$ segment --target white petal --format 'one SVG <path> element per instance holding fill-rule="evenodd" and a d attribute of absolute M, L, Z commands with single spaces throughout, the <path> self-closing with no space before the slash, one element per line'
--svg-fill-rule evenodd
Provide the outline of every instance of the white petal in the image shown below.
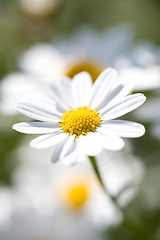
<path fill-rule="evenodd" d="M 61 131 L 57 131 L 59 132 L 56 132 L 52 134 L 46 134 L 42 136 L 36 138 L 30 142 L 30 146 L 34 148 L 41 149 L 48 148 L 57 144 L 64 140 L 68 135 Z"/>
<path fill-rule="evenodd" d="M 123 98 L 127 96 L 133 89 L 134 85 L 130 82 L 126 83 L 121 83 L 120 85 L 120 83 L 115 87 L 114 88 L 106 98 L 102 103 L 98 108 L 101 109 L 107 106 L 108 107 L 114 104 L 116 104 L 116 102 L 118 102 L 120 98 Z"/>
<path fill-rule="evenodd" d="M 90 75 L 86 72 L 82 72 L 74 76 L 72 84 L 72 88 L 74 99 L 76 106 L 77 107 L 84 106 L 88 105 L 88 101 L 90 90 L 92 86 L 92 80 Z"/>
<path fill-rule="evenodd" d="M 64 157 L 68 155 L 74 150 L 73 147 L 74 144 L 72 143 L 76 143 L 77 144 L 76 140 L 75 142 L 75 137 L 76 136 L 73 135 L 69 136 L 67 141 L 63 149 L 62 153 L 62 157 Z"/>
<path fill-rule="evenodd" d="M 46 84 L 46 89 L 49 95 L 54 101 L 58 106 L 61 112 L 62 112 L 66 111 L 70 109 L 70 106 L 68 105 L 68 100 L 65 99 L 70 98 L 71 98 L 70 102 L 69 100 L 70 103 L 72 99 L 71 85 L 69 83 L 68 77 L 64 77 L 59 79 L 58 79 L 56 83 L 52 81 L 47 81 Z M 64 83 L 65 81 L 65 85 Z M 63 86 L 62 84 L 63 82 Z"/>
<path fill-rule="evenodd" d="M 115 104 L 111 106 L 111 105 L 108 106 L 100 111 L 100 113 L 102 116 L 102 120 L 108 120 L 116 118 L 121 116 L 135 109 L 141 105 L 143 104 L 146 99 L 146 97 L 142 94 L 134 94 L 130 95 L 121 100 Z"/>
<path fill-rule="evenodd" d="M 77 141 L 73 141 L 75 140 L 75 137 L 73 136 L 69 136 L 69 134 L 67 138 L 66 138 L 60 143 L 56 146 L 51 159 L 53 163 L 57 162 L 57 161 L 62 159 L 65 164 L 69 165 L 75 163 L 78 159 L 78 155 L 79 153 L 77 151 Z"/>
<path fill-rule="evenodd" d="M 93 109 L 98 109 L 99 105 L 101 105 L 101 104 L 108 95 L 109 94 L 112 87 L 116 79 L 117 72 L 114 70 L 110 68 L 107 69 L 101 73 L 95 82 L 92 88 L 91 93 L 89 104 Z"/>
<path fill-rule="evenodd" d="M 117 84 L 119 85 L 115 87 L 112 91 L 108 99 L 108 102 L 112 101 L 113 104 L 113 101 L 115 101 L 120 98 L 126 97 L 127 95 L 131 93 L 134 87 L 134 84 L 130 82 L 125 83 Z"/>
<path fill-rule="evenodd" d="M 79 161 L 79 157 L 80 153 L 78 147 L 77 141 L 73 135 L 72 139 L 70 135 L 69 139 L 70 138 L 69 140 L 64 147 L 65 151 L 63 152 L 62 153 L 63 162 L 68 165 L 70 165 L 74 164 Z"/>
<path fill-rule="evenodd" d="M 70 78 L 68 77 L 60 77 L 57 82 L 58 88 L 59 88 L 59 92 L 61 92 L 61 97 L 63 102 L 64 100 L 65 104 L 66 102 L 68 106 L 72 107 L 74 103 L 73 99 L 72 88 L 72 82 Z"/>
<path fill-rule="evenodd" d="M 131 138 L 134 137 L 139 137 L 145 134 L 145 130 L 144 126 L 138 123 L 129 121 L 119 120 L 109 120 L 111 121 L 106 121 L 102 122 L 101 126 L 102 130 L 102 132 L 104 128 L 106 132 L 107 130 L 112 131 L 118 135 L 118 136 Z"/>
<path fill-rule="evenodd" d="M 79 157 L 80 154 L 78 150 L 77 151 L 77 146 L 74 151 L 73 151 L 68 155 L 62 159 L 63 163 L 67 165 L 73 165 L 79 162 L 80 160 L 80 155 Z"/>
<path fill-rule="evenodd" d="M 18 104 L 17 107 L 18 111 L 27 116 L 37 120 L 43 121 L 54 122 L 58 122 L 62 115 L 62 114 L 57 111 L 55 106 L 54 103 L 53 103 L 47 99 L 41 99 L 33 98 L 33 100 L 31 99 L 29 99 Z"/>
<path fill-rule="evenodd" d="M 83 153 L 88 156 L 93 156 L 99 154 L 103 148 L 103 144 L 101 140 L 102 140 L 101 135 L 96 132 L 90 132 L 89 134 L 88 132 L 86 136 L 81 135 L 77 140 L 78 144 L 78 146 Z"/>
<path fill-rule="evenodd" d="M 67 139 L 66 137 L 62 142 L 58 143 L 57 146 L 56 146 L 51 158 L 52 163 L 55 163 L 61 159 L 62 151 L 64 147 L 65 143 L 66 145 Z"/>
<path fill-rule="evenodd" d="M 28 134 L 40 134 L 51 133 L 59 130 L 59 125 L 58 123 L 54 123 L 38 122 L 22 122 L 20 123 L 14 124 L 12 128 L 19 132 L 20 132 Z"/>
<path fill-rule="evenodd" d="M 122 149 L 124 145 L 124 141 L 118 136 L 113 132 L 108 130 L 104 131 L 106 130 L 99 128 L 97 130 L 101 135 L 102 140 L 103 144 L 103 148 L 110 150 L 114 150 L 114 151 Z"/>

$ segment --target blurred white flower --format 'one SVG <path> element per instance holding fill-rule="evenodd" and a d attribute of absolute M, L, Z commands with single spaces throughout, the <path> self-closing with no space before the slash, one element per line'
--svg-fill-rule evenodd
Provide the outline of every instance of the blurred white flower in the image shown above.
<path fill-rule="evenodd" d="M 94 81 L 102 71 L 108 66 L 118 69 L 120 79 L 125 82 L 129 80 L 135 84 L 135 90 L 147 90 L 160 87 L 159 47 L 149 44 L 143 43 L 133 47 L 132 43 L 133 37 L 133 32 L 131 28 L 124 26 L 120 26 L 111 29 L 106 32 L 99 32 L 88 27 L 78 30 L 73 36 L 69 37 L 64 36 L 54 41 L 54 44 L 49 44 L 41 43 L 33 45 L 32 47 L 19 57 L 18 64 L 22 73 L 11 74 L 7 76 L 2 80 L 0 85 L 1 99 L 0 110 L 6 114 L 16 114 L 16 109 L 12 107 L 17 103 L 18 97 L 20 101 L 22 96 L 27 92 L 23 86 L 26 85 L 26 80 L 23 82 L 23 78 L 28 79 L 29 87 L 33 81 L 33 89 L 35 89 L 35 84 L 37 84 L 38 91 L 42 85 L 43 80 L 50 79 L 56 80 L 60 76 L 65 75 L 71 77 L 80 72 L 85 71 L 89 72 Z M 17 85 L 17 82 L 14 76 L 19 75 L 18 79 L 22 78 Z M 11 87 L 12 86 L 12 92 L 10 91 Z"/>
<path fill-rule="evenodd" d="M 46 160 L 49 159 L 50 152 L 43 150 L 37 155 L 36 151 L 25 146 L 18 149 L 16 153 L 17 158 L 21 160 L 21 165 L 14 171 L 14 184 L 17 190 L 17 196 L 25 202 L 24 206 L 28 205 L 38 213 L 44 216 L 51 216 L 60 211 L 69 216 L 68 219 L 75 221 L 80 218 L 89 219 L 98 228 L 108 227 L 121 222 L 122 218 L 121 213 L 102 189 L 87 158 L 79 164 L 72 167 L 68 167 L 59 162 L 52 169 Z M 130 184 L 130 186 L 118 197 L 120 197 L 119 201 L 122 206 L 126 205 L 135 195 L 138 190 L 139 183 L 143 177 L 144 168 L 139 159 L 133 157 L 129 154 L 117 153 L 112 154 L 107 151 L 103 151 L 98 157 L 98 161 L 99 169 L 109 193 L 115 196 L 119 194 L 123 188 Z"/>
<path fill-rule="evenodd" d="M 41 78 L 50 75 L 51 79 L 56 79 L 57 77 L 65 75 L 72 78 L 76 74 L 80 72 L 85 71 L 90 73 L 94 82 L 98 76 L 107 66 L 116 67 L 116 62 L 119 56 L 125 54 L 127 49 L 129 48 L 133 33 L 129 27 L 125 26 L 119 26 L 104 32 L 99 32 L 89 27 L 83 28 L 78 30 L 75 34 L 70 37 L 62 36 L 55 40 L 53 45 L 51 44 L 37 44 L 31 47 L 30 49 L 20 56 L 19 61 L 19 65 L 21 69 L 25 72 Z"/>
<path fill-rule="evenodd" d="M 42 150 L 40 154 L 37 154 L 34 150 L 27 147 L 22 147 L 16 150 L 18 159 L 21 159 L 21 164 L 14 173 L 14 184 L 17 191 L 17 195 L 21 199 L 38 213 L 44 216 L 51 216 L 60 212 L 61 214 L 68 215 L 68 219 L 73 222 L 82 219 L 87 219 L 99 229 L 108 227 L 111 225 L 118 224 L 122 219 L 121 213 L 104 192 L 87 158 L 79 164 L 72 167 L 68 167 L 61 163 L 56 164 L 52 169 L 46 161 L 49 155 L 48 151 Z"/>
<path fill-rule="evenodd" d="M 77 239 L 92 240 L 103 239 L 101 234 L 103 230 L 121 223 L 123 217 L 120 212 L 101 189 L 101 186 L 93 172 L 89 161 L 84 161 L 77 165 L 71 168 L 59 163 L 51 169 L 47 161 L 50 152 L 43 150 L 37 155 L 36 151 L 28 147 L 24 146 L 17 149 L 11 154 L 20 161 L 20 165 L 15 170 L 13 178 L 14 189 L 1 188 L 0 195 L 0 209 L 1 213 L 0 220 L 0 239 L 11 240 L 31 240 L 35 239 L 56 240 L 72 240 Z M 136 193 L 140 182 L 143 176 L 144 169 L 139 159 L 133 157 L 126 153 L 111 153 L 104 151 L 98 158 L 99 167 L 102 169 L 101 173 L 104 178 L 104 182 L 108 189 L 109 193 L 116 195 L 129 183 L 133 183 L 124 193 L 124 195 L 132 190 L 132 195 L 129 194 L 129 198 L 125 199 L 120 196 L 120 202 L 122 206 L 126 205 L 133 197 Z"/>
<path fill-rule="evenodd" d="M 13 114 L 17 113 L 15 109 L 16 103 L 21 100 L 21 98 L 26 92 L 31 93 L 35 91 L 36 84 L 38 92 L 43 85 L 43 80 L 49 79 L 56 80 L 60 76 L 65 75 L 71 77 L 80 72 L 85 71 L 89 72 L 94 80 L 96 79 L 103 69 L 107 66 L 112 65 L 119 55 L 123 53 L 128 45 L 131 37 L 131 30 L 125 27 L 119 27 L 103 33 L 98 33 L 90 28 L 79 30 L 74 36 L 70 38 L 65 37 L 57 40 L 55 44 L 36 44 L 19 57 L 18 64 L 22 73 L 14 73 L 7 76 L 1 81 L 0 86 L 1 99 L 0 110 L 5 114 Z M 33 91 L 32 88 L 32 82 L 33 84 Z M 28 81 L 28 86 L 26 85 Z"/>
<path fill-rule="evenodd" d="M 27 14 L 37 17 L 44 17 L 55 11 L 57 7 L 60 3 L 61 0 L 20 0 L 20 3 L 23 9 Z"/>

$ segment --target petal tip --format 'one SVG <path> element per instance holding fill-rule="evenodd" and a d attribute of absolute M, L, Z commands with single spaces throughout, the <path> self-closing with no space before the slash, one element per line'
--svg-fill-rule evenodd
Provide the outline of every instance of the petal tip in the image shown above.
<path fill-rule="evenodd" d="M 106 68 L 103 72 L 106 73 L 110 72 L 111 73 L 117 75 L 118 71 L 117 73 L 117 70 L 111 67 Z"/>
<path fill-rule="evenodd" d="M 12 129 L 15 130 L 16 130 L 16 125 L 18 124 L 14 124 L 13 126 L 12 124 Z"/>
<path fill-rule="evenodd" d="M 146 131 L 145 127 L 142 125 L 141 126 L 141 130 L 139 136 L 140 137 L 144 135 Z"/>
<path fill-rule="evenodd" d="M 16 131 L 20 132 L 19 129 L 18 125 L 19 127 L 19 123 L 15 123 L 17 124 L 12 125 L 12 129 Z"/>

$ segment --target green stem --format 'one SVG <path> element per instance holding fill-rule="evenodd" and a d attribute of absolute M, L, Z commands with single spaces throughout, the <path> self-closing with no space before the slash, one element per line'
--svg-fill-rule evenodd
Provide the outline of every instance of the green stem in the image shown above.
<path fill-rule="evenodd" d="M 106 188 L 106 187 L 100 175 L 97 164 L 96 160 L 94 156 L 88 156 L 88 157 L 95 172 L 97 177 L 98 177 L 100 183 L 104 191 L 110 198 L 117 207 L 118 209 L 122 210 L 120 206 L 118 205 L 117 200 L 114 196 L 110 195 L 107 189 Z"/>

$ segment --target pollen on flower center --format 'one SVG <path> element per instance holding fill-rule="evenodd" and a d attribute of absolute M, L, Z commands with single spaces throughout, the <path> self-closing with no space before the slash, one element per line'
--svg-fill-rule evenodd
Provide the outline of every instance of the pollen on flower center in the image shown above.
<path fill-rule="evenodd" d="M 60 127 L 63 129 L 65 133 L 70 133 L 70 135 L 76 134 L 75 135 L 75 137 L 78 138 L 81 134 L 83 135 L 87 135 L 88 132 L 95 132 L 96 128 L 100 126 L 100 123 L 101 119 L 96 110 L 93 110 L 88 107 L 81 107 L 77 109 L 72 109 L 67 112 L 64 113 L 62 118 L 61 121 Z"/>

